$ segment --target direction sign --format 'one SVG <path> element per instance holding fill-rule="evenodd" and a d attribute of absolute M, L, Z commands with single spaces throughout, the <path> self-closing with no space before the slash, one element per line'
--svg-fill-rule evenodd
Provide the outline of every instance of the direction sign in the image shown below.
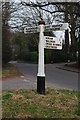
<path fill-rule="evenodd" d="M 45 42 L 45 47 L 43 48 L 50 49 L 57 49 L 61 50 L 62 48 L 62 41 L 55 37 L 48 36 L 44 36 Z"/>
<path fill-rule="evenodd" d="M 65 30 L 69 29 L 68 28 L 68 23 L 62 23 L 64 24 L 52 25 L 53 24 L 49 25 L 45 25 L 44 27 L 45 31 L 55 31 L 62 30 L 60 31 Z"/>
<path fill-rule="evenodd" d="M 25 34 L 32 33 L 38 33 L 39 31 L 39 26 L 34 26 L 36 27 L 26 27 L 24 28 L 24 32 Z"/>
<path fill-rule="evenodd" d="M 69 29 L 68 28 L 68 23 L 61 23 L 63 24 L 54 25 L 50 24 L 52 25 L 45 25 L 44 27 L 44 31 L 47 32 L 52 31 L 56 31 L 60 30 L 61 31 Z M 36 27 L 26 27 L 24 28 L 24 32 L 25 34 L 32 33 L 36 33 L 40 32 L 40 30 L 39 26 L 34 26 Z"/>
<path fill-rule="evenodd" d="M 79 0 L 46 0 L 49 2 L 79 2 Z"/>

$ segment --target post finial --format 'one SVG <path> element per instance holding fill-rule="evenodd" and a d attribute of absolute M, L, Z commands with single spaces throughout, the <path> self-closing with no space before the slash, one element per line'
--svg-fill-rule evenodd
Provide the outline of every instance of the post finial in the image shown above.
<path fill-rule="evenodd" d="M 41 24 L 45 25 L 45 21 L 44 20 L 40 20 L 38 23 L 38 25 L 42 25 Z"/>

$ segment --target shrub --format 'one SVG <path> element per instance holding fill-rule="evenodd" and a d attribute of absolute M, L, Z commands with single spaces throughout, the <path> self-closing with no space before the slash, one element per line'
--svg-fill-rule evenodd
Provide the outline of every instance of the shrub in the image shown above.
<path fill-rule="evenodd" d="M 37 63 L 38 54 L 37 51 L 33 51 L 35 52 L 28 52 L 22 56 L 22 60 L 28 62 L 33 63 Z"/>

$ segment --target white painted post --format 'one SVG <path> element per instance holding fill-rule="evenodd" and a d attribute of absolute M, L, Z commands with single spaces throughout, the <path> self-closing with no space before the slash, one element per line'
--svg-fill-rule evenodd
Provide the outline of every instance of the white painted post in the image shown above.
<path fill-rule="evenodd" d="M 40 25 L 40 29 L 39 40 L 39 49 L 38 47 L 39 52 L 38 65 L 38 72 L 37 76 L 43 76 L 44 77 L 45 76 L 44 71 L 44 32 L 43 34 L 44 30 L 44 25 Z"/>
<path fill-rule="evenodd" d="M 39 54 L 38 59 L 38 68 L 37 81 L 37 92 L 41 94 L 45 94 L 45 79 L 44 66 L 44 26 L 45 22 L 42 20 L 43 21 L 39 21 L 40 32 L 39 35 L 39 44 L 38 48 L 39 52 L 38 50 L 39 53 L 38 56 Z"/>

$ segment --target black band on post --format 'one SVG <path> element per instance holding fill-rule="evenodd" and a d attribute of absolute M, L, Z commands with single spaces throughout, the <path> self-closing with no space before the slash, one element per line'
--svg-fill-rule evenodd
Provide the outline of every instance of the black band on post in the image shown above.
<path fill-rule="evenodd" d="M 37 76 L 37 92 L 41 94 L 45 94 L 45 77 Z"/>

